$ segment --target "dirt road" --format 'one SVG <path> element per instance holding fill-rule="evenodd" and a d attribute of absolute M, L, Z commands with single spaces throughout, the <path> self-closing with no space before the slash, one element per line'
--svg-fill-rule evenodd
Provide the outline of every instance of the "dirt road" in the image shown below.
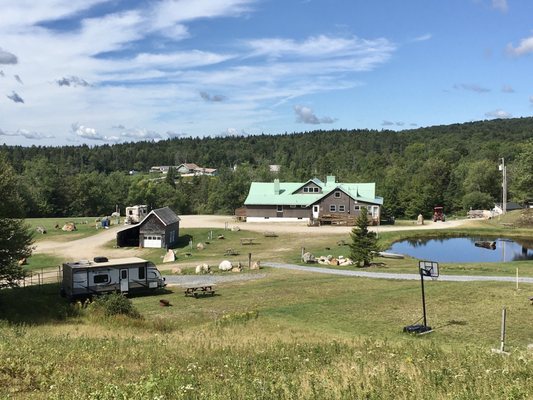
<path fill-rule="evenodd" d="M 142 249 L 134 248 L 117 249 L 110 247 L 109 242 L 114 241 L 116 237 L 116 233 L 127 227 L 118 226 L 101 231 L 95 235 L 66 242 L 48 241 L 42 241 L 37 243 L 34 254 L 52 254 L 67 260 L 91 259 L 96 256 L 104 255 L 112 258 L 138 256 L 142 255 Z M 236 222 L 229 216 L 197 215 L 185 215 L 180 217 L 180 229 L 195 228 L 208 228 L 221 229 L 238 226 L 243 230 L 259 232 L 272 231 L 279 233 L 304 233 L 308 235 L 322 235 L 330 233 L 348 233 L 353 227 L 345 226 L 331 226 L 309 227 L 304 223 L 278 223 L 274 222 L 258 223 L 252 223 Z M 470 220 L 456 220 L 436 223 L 429 222 L 425 225 L 399 226 L 392 225 L 376 227 L 371 227 L 372 230 L 382 232 L 406 230 L 449 229 L 468 224 Z"/>

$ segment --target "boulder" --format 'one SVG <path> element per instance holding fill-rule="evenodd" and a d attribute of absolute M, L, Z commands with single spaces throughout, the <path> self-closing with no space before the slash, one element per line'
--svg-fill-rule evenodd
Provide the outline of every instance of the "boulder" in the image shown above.
<path fill-rule="evenodd" d="M 210 272 L 210 267 L 208 264 L 204 263 L 204 264 L 197 265 L 195 269 L 196 274 L 206 274 Z"/>
<path fill-rule="evenodd" d="M 229 271 L 232 269 L 232 265 L 230 261 L 226 260 L 223 260 L 219 265 L 219 270 L 224 271 Z"/>
<path fill-rule="evenodd" d="M 173 267 L 171 271 L 172 273 L 173 274 L 179 275 L 182 274 L 182 269 L 179 267 L 175 267 L 174 269 Z"/>
<path fill-rule="evenodd" d="M 240 227 L 238 226 L 233 226 L 231 229 L 231 231 L 235 232 L 240 231 Z"/>
<path fill-rule="evenodd" d="M 199 242 L 196 246 L 196 249 L 200 251 L 205 249 L 205 244 L 204 244 L 200 242 L 200 244 Z"/>
<path fill-rule="evenodd" d="M 339 261 L 337 259 L 333 258 L 330 261 L 329 259 L 329 264 L 332 265 L 337 266 L 339 265 Z"/>
<path fill-rule="evenodd" d="M 316 263 L 316 259 L 314 255 L 309 252 L 307 252 L 302 255 L 302 261 L 306 263 Z"/>
<path fill-rule="evenodd" d="M 176 259 L 175 254 L 173 250 L 169 249 L 166 253 L 163 259 L 163 263 L 172 262 L 174 262 Z"/>
<path fill-rule="evenodd" d="M 253 270 L 257 270 L 261 268 L 259 259 L 258 261 L 255 261 L 251 264 L 250 269 Z"/>
<path fill-rule="evenodd" d="M 347 258 L 342 260 L 339 260 L 339 265 L 342 266 L 348 266 L 353 265 L 353 261 L 351 259 Z"/>
<path fill-rule="evenodd" d="M 222 240 L 226 239 L 225 238 L 224 235 L 220 234 L 222 235 L 218 235 L 217 239 Z"/>
<path fill-rule="evenodd" d="M 77 229 L 75 223 L 71 222 L 67 223 L 62 227 L 63 232 L 64 231 L 70 232 L 72 231 L 76 231 Z"/>
<path fill-rule="evenodd" d="M 36 229 L 37 232 L 41 234 L 45 234 L 47 233 L 45 228 L 42 226 L 38 226 Z"/>
<path fill-rule="evenodd" d="M 233 267 L 231 270 L 231 272 L 240 272 L 242 271 L 242 267 L 240 263 L 238 263 L 238 265 Z"/>

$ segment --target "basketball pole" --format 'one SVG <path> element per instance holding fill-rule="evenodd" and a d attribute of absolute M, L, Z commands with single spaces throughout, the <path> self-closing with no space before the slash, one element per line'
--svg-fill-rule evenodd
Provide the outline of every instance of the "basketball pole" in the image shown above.
<path fill-rule="evenodd" d="M 424 327 L 427 327 L 427 321 L 426 312 L 425 299 L 424 282 L 422 269 L 420 269 L 421 284 L 422 298 L 423 313 L 423 317 Z"/>

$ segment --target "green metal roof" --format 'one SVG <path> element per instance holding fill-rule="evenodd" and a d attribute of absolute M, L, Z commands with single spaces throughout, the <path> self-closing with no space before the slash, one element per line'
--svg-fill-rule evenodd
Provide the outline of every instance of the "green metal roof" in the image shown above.
<path fill-rule="evenodd" d="M 329 176 L 326 184 L 315 178 L 303 183 L 299 182 L 279 182 L 279 194 L 275 194 L 276 182 L 252 182 L 249 193 L 243 205 L 286 205 L 309 206 L 315 203 L 336 189 L 340 189 L 355 200 L 362 202 L 381 205 L 383 204 L 383 198 L 375 196 L 375 183 L 336 183 Z M 294 193 L 310 182 L 314 183 L 322 189 L 322 193 Z"/>

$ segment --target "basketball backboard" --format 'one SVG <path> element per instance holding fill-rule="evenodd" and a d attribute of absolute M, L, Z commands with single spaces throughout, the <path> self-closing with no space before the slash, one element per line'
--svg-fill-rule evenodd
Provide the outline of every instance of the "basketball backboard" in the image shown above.
<path fill-rule="evenodd" d="M 425 276 L 428 276 L 434 278 L 438 277 L 439 275 L 438 263 L 437 262 L 427 261 L 419 261 L 419 263 L 420 273 Z"/>

